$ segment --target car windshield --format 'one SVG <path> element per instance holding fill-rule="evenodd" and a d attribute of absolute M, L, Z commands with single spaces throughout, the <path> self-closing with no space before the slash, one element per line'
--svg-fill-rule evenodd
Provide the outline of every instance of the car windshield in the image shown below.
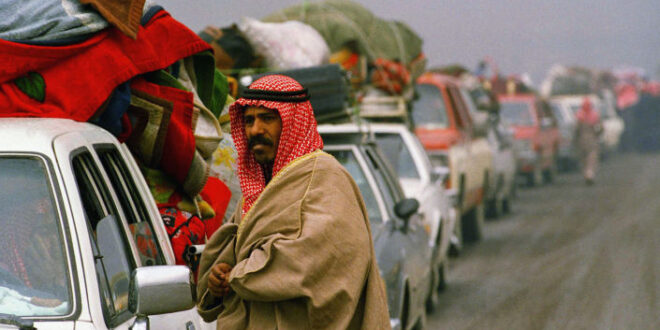
<path fill-rule="evenodd" d="M 67 315 L 71 308 L 71 292 L 65 248 L 62 232 L 59 224 L 60 218 L 56 206 L 56 201 L 51 190 L 51 183 L 45 162 L 37 156 L 13 156 L 0 156 L 0 205 L 3 215 L 0 219 L 0 299 L 0 313 L 22 316 L 42 316 Z"/>
<path fill-rule="evenodd" d="M 411 110 L 413 124 L 416 126 L 423 126 L 427 125 L 444 128 L 448 126 L 447 112 L 446 111 L 444 100 L 440 91 L 437 87 L 429 84 L 420 84 L 415 86 L 417 97 L 412 103 Z"/>
<path fill-rule="evenodd" d="M 371 225 L 377 224 L 382 222 L 382 215 L 380 211 L 376 197 L 371 185 L 370 185 L 364 172 L 357 160 L 352 150 L 327 150 L 328 153 L 332 155 L 342 164 L 352 177 L 356 183 L 362 195 L 368 214 Z"/>
<path fill-rule="evenodd" d="M 500 105 L 500 113 L 503 119 L 509 123 L 513 125 L 524 126 L 534 126 L 534 121 L 530 107 L 530 103 L 525 101 L 502 101 Z"/>
<path fill-rule="evenodd" d="M 420 177 L 411 154 L 401 135 L 393 133 L 376 133 L 376 142 L 397 175 L 401 178 L 406 178 L 419 179 Z"/>

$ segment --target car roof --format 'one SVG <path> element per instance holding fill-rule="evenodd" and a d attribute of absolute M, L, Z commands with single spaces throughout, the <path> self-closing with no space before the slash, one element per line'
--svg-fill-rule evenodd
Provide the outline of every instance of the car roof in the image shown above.
<path fill-rule="evenodd" d="M 417 84 L 433 84 L 446 85 L 461 86 L 461 81 L 455 77 L 448 75 L 443 74 L 434 72 L 426 72 L 416 80 Z"/>
<path fill-rule="evenodd" d="M 598 96 L 595 94 L 583 94 L 579 95 L 561 95 L 551 96 L 550 100 L 556 102 L 569 103 L 573 104 L 576 103 L 582 103 L 585 97 L 589 97 L 592 102 L 594 101 L 598 101 Z"/>
<path fill-rule="evenodd" d="M 498 101 L 532 101 L 538 97 L 534 94 L 506 94 L 502 95 L 497 95 Z"/>
<path fill-rule="evenodd" d="M 354 123 L 340 124 L 326 124 L 318 126 L 319 133 L 323 134 L 330 133 L 364 133 L 372 131 L 375 132 L 396 132 L 398 133 L 407 131 L 407 127 L 403 124 L 373 123 L 365 122 L 359 125 Z"/>
<path fill-rule="evenodd" d="M 106 131 L 101 128 L 92 124 L 82 122 L 78 122 L 68 119 L 42 118 L 0 118 L 0 151 L 29 152 L 36 152 L 47 153 L 52 150 L 52 142 L 56 137 L 66 133 L 79 132 Z"/>

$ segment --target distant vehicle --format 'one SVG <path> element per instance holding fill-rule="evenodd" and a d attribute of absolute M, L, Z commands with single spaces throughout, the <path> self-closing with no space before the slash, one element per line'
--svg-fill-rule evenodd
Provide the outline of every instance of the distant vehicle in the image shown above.
<path fill-rule="evenodd" d="M 451 243 L 455 244 L 454 248 L 460 250 L 460 239 L 452 235 L 456 220 L 455 212 L 451 212 L 452 201 L 445 191 L 444 180 L 448 174 L 448 168 L 440 168 L 432 169 L 431 164 L 425 151 L 415 135 L 410 132 L 403 124 L 367 124 L 360 126 L 352 124 L 345 124 L 341 125 L 323 125 L 318 129 L 325 138 L 334 135 L 344 135 L 351 134 L 355 135 L 368 134 L 371 140 L 375 141 L 385 159 L 394 171 L 407 198 L 416 198 L 420 203 L 420 211 L 423 216 L 424 227 L 429 235 L 429 243 L 433 251 L 433 264 L 438 273 L 445 275 L 447 268 L 447 254 Z"/>
<path fill-rule="evenodd" d="M 514 198 L 516 186 L 516 153 L 513 146 L 513 135 L 510 127 L 501 121 L 497 113 L 490 113 L 490 123 L 488 130 L 488 141 L 492 151 L 494 168 L 493 182 L 491 181 L 486 199 L 487 206 L 486 210 L 489 217 L 495 218 L 503 214 L 511 211 L 512 198 Z"/>
<path fill-rule="evenodd" d="M 192 272 L 185 266 L 175 266 L 175 259 L 165 227 L 146 183 L 126 146 L 119 143 L 111 134 L 96 126 L 64 119 L 6 118 L 0 120 L 0 206 L 3 213 L 0 236 L 0 294 L 3 298 L 0 307 L 0 323 L 26 328 L 31 324 L 38 329 L 130 329 L 200 329 L 207 326 L 196 313 L 190 282 Z"/>
<path fill-rule="evenodd" d="M 423 227 L 421 214 L 418 213 L 419 203 L 416 199 L 406 198 L 398 182 L 373 143 L 361 143 L 362 138 L 353 136 L 323 136 L 325 146 L 324 150 L 334 156 L 349 172 L 360 189 L 369 217 L 377 261 L 381 275 L 385 281 L 391 325 L 393 329 L 404 329 L 423 328 L 425 321 L 427 304 L 432 297 L 433 292 L 434 276 L 441 276 L 431 270 L 432 250 L 428 243 L 429 237 Z"/>
<path fill-rule="evenodd" d="M 485 128 L 475 126 L 467 104 L 471 101 L 461 89 L 459 81 L 451 77 L 433 73 L 426 73 L 419 78 L 415 87 L 417 97 L 412 103 L 411 114 L 416 134 L 427 151 L 434 166 L 447 166 L 451 170 L 446 186 L 456 192 L 458 209 L 460 213 L 462 236 L 467 241 L 478 241 L 482 234 L 481 229 L 484 218 L 484 203 L 493 172 L 493 166 L 491 150 L 486 137 Z"/>
<path fill-rule="evenodd" d="M 467 102 L 471 115 L 484 123 L 480 124 L 486 127 L 487 137 L 493 158 L 493 175 L 491 175 L 486 194 L 486 215 L 495 218 L 502 214 L 510 211 L 511 205 L 516 186 L 516 167 L 515 152 L 513 148 L 513 137 L 510 127 L 500 119 L 499 104 L 496 97 L 492 91 L 486 90 L 480 82 L 472 81 L 465 86 L 469 88 L 469 96 L 472 102 Z M 464 100 L 468 96 L 464 94 Z"/>
<path fill-rule="evenodd" d="M 584 95 L 572 95 L 554 96 L 552 100 L 563 105 L 565 107 L 569 108 L 573 116 L 578 112 L 582 105 L 584 98 L 588 97 L 599 114 L 601 118 L 603 128 L 603 132 L 601 136 L 601 140 L 602 152 L 607 153 L 614 152 L 618 147 L 624 128 L 624 123 L 617 113 L 614 102 L 611 98 L 601 98 L 595 94 L 586 94 Z"/>
<path fill-rule="evenodd" d="M 578 162 L 578 154 L 575 145 L 574 140 L 576 125 L 575 116 L 569 104 L 562 101 L 561 97 L 551 97 L 549 103 L 554 116 L 557 120 L 560 136 L 558 152 L 558 165 L 561 169 L 568 170 L 576 167 Z"/>
<path fill-rule="evenodd" d="M 556 120 L 553 115 L 548 104 L 533 94 L 511 94 L 509 95 L 499 95 L 500 109 L 501 118 L 510 124 L 514 131 L 514 146 L 516 150 L 518 173 L 525 177 L 529 186 L 539 185 L 542 181 L 547 183 L 552 182 L 557 170 L 557 152 L 559 148 L 559 133 Z"/>

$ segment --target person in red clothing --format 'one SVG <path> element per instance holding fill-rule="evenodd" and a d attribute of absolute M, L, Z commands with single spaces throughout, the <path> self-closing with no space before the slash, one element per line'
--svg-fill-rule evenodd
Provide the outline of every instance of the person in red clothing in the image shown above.
<path fill-rule="evenodd" d="M 602 132 L 602 127 L 599 115 L 593 108 L 591 101 L 585 97 L 581 108 L 576 114 L 576 118 L 577 122 L 576 126 L 575 139 L 579 151 L 583 175 L 587 184 L 593 184 L 598 165 L 599 155 L 599 137 Z"/>

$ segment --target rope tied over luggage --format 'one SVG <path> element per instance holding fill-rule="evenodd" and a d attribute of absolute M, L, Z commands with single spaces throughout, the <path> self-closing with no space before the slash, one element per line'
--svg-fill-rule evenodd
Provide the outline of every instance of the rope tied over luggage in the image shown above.
<path fill-rule="evenodd" d="M 300 90 L 290 91 L 277 91 L 273 90 L 253 89 L 247 89 L 243 90 L 241 97 L 247 99 L 265 100 L 269 101 L 288 102 L 292 102 L 297 103 L 306 101 L 310 99 L 310 96 L 307 88 L 304 88 Z"/>

